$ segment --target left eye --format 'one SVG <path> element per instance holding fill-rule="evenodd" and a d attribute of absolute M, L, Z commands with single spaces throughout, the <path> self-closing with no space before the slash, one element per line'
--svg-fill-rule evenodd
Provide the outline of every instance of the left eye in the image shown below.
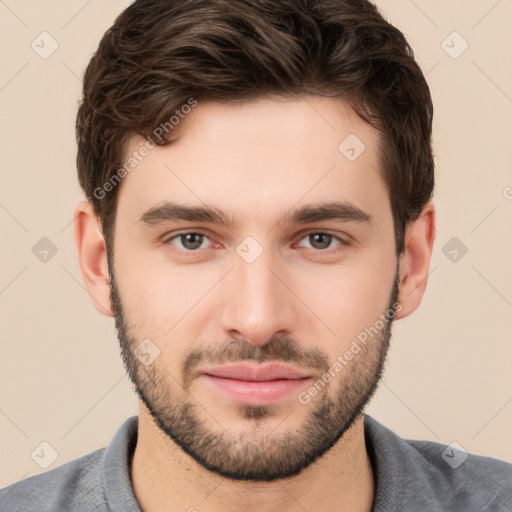
<path fill-rule="evenodd" d="M 328 233 L 318 232 L 313 232 L 308 234 L 300 240 L 309 240 L 311 244 L 313 249 L 323 250 L 328 249 L 334 239 L 339 243 L 336 245 L 341 245 L 345 242 L 338 237 L 334 235 Z"/>
<path fill-rule="evenodd" d="M 166 243 L 174 243 L 171 241 L 176 240 L 179 248 L 188 252 L 193 252 L 206 247 L 205 242 L 210 239 L 207 235 L 197 232 L 189 232 L 187 233 L 179 233 L 168 239 Z M 322 251 L 331 248 L 333 241 L 337 241 L 337 245 L 347 244 L 343 240 L 336 236 L 328 233 L 320 232 L 312 232 L 305 235 L 300 241 L 304 240 L 308 240 L 311 248 Z"/>

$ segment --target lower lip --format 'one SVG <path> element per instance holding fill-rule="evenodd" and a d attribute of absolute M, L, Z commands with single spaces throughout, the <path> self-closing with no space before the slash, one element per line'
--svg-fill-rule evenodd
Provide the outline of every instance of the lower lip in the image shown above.
<path fill-rule="evenodd" d="M 224 378 L 203 374 L 202 376 L 213 386 L 231 399 L 250 405 L 262 405 L 275 403 L 308 384 L 312 380 L 311 378 L 295 379 L 283 379 L 277 380 L 256 382 Z"/>

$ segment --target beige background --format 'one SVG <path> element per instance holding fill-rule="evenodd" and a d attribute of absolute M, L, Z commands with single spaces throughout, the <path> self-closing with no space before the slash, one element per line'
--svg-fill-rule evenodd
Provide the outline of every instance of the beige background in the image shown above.
<path fill-rule="evenodd" d="M 0 78 L 2 179 L 0 199 L 1 250 L 0 299 L 1 322 L 0 393 L 0 487 L 43 471 L 30 455 L 45 440 L 59 453 L 51 468 L 106 445 L 124 419 L 137 412 L 137 402 L 121 363 L 113 320 L 97 314 L 81 281 L 72 234 L 72 209 L 81 196 L 75 169 L 74 120 L 82 73 L 102 34 L 128 1 L 72 0 L 35 1 L 7 0 L 0 2 L 1 31 L 4 47 Z M 430 439 L 447 444 L 455 440 L 468 451 L 512 461 L 512 229 L 512 67 L 512 1 L 418 0 L 381 0 L 377 2 L 389 19 L 405 33 L 428 80 L 434 97 L 438 227 L 428 288 L 422 306 L 414 315 L 395 323 L 392 348 L 385 378 L 368 412 L 404 437 Z M 46 30 L 58 43 L 58 49 L 44 60 L 30 46 Z M 48 237 L 59 251 L 44 264 L 31 251 L 40 238 Z M 456 236 L 469 250 L 454 263 L 443 252 L 444 245 Z M 470 46 L 456 59 L 447 54 L 461 51 L 463 40 L 453 35 L 441 44 L 455 30 Z"/>

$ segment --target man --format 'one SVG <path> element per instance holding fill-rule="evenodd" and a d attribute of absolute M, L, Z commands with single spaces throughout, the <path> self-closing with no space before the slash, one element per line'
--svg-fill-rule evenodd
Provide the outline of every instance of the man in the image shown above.
<path fill-rule="evenodd" d="M 13 484 L 0 493 L 1 510 L 12 511 L 343 511 L 512 511 L 512 464 L 471 454 L 462 463 L 449 465 L 441 456 L 445 446 L 427 441 L 405 441 L 363 412 L 382 375 L 393 321 L 407 316 L 418 308 L 425 290 L 435 233 L 434 172 L 431 139 L 433 109 L 428 86 L 402 34 L 382 18 L 374 5 L 364 0 L 305 1 L 139 0 L 125 10 L 103 38 L 86 71 L 77 127 L 79 180 L 87 198 L 76 207 L 75 236 L 83 278 L 98 311 L 115 318 L 123 360 L 140 400 L 139 416 L 126 420 L 109 446 L 43 474 Z"/>

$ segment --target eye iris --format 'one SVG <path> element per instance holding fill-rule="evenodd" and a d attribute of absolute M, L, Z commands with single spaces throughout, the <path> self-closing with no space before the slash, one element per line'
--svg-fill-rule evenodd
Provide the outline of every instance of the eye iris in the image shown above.
<path fill-rule="evenodd" d="M 312 242 L 312 246 L 315 247 L 315 245 L 318 241 L 320 243 L 320 247 L 317 246 L 316 248 L 323 249 L 328 248 L 332 240 L 332 235 L 331 235 L 324 233 L 317 233 L 310 235 L 310 241 Z"/>
<path fill-rule="evenodd" d="M 200 247 L 202 242 L 203 235 L 196 233 L 186 233 L 188 234 L 181 235 L 181 240 L 184 247 L 188 249 L 196 249 Z"/>

